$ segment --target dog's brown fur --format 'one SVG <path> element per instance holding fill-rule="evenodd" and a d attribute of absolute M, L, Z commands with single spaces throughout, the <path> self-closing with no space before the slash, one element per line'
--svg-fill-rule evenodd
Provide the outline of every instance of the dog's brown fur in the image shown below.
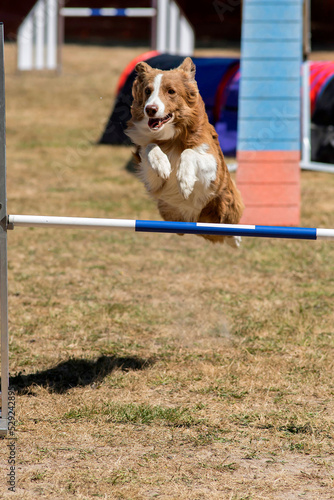
<path fill-rule="evenodd" d="M 190 221 L 234 224 L 239 222 L 243 211 L 243 205 L 241 196 L 230 176 L 219 143 L 217 134 L 213 126 L 209 123 L 204 104 L 195 81 L 195 66 L 189 57 L 178 68 L 168 71 L 155 70 L 143 62 L 136 65 L 137 77 L 133 85 L 133 104 L 131 108 L 132 118 L 128 124 L 127 133 L 137 146 L 135 157 L 138 163 L 139 171 L 148 191 L 156 200 L 161 215 L 165 220 L 178 221 Z M 167 117 L 172 114 L 172 119 L 158 130 L 150 129 L 145 111 L 145 106 L 154 89 L 154 83 L 158 74 L 162 74 L 159 90 L 159 102 L 163 103 Z M 182 190 L 182 169 L 187 173 L 191 167 L 190 158 L 199 158 L 195 182 L 192 192 Z M 164 178 L 153 178 L 159 170 L 159 161 L 165 162 L 163 153 L 167 156 L 172 170 Z M 215 165 L 214 176 L 206 187 L 201 186 L 201 174 L 205 182 L 207 174 L 205 171 L 206 165 Z M 150 152 L 153 147 L 158 154 L 158 170 L 150 172 L 151 165 Z M 203 235 L 207 240 L 223 242 L 226 237 Z M 195 156 L 188 150 L 199 151 L 199 157 Z M 228 238 L 228 242 L 234 246 L 232 238 Z M 190 179 L 184 174 L 184 180 Z M 160 151 L 154 145 L 159 147 Z"/>

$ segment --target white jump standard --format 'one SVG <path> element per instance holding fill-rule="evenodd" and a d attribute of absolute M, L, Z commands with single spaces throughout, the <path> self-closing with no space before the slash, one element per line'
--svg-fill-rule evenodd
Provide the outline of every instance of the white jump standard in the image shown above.
<path fill-rule="evenodd" d="M 4 61 L 4 35 L 3 24 L 0 22 L 0 302 L 1 324 L 1 404 L 0 427 L 0 435 L 7 434 L 9 421 L 8 395 L 9 383 L 9 349 L 8 326 L 8 293 L 7 274 L 8 270 L 7 257 L 7 241 L 6 182 L 6 146 L 5 139 L 6 135 L 5 118 L 5 84 Z"/>
<path fill-rule="evenodd" d="M 40 70 L 44 69 L 61 71 L 61 51 L 64 39 L 65 18 L 91 18 L 95 17 L 106 18 L 146 18 L 151 19 L 151 48 L 160 52 L 167 52 L 186 56 L 194 53 L 194 30 L 187 18 L 174 0 L 152 0 L 152 7 L 97 8 L 81 7 L 62 7 L 64 0 L 36 0 L 35 4 L 19 26 L 17 38 L 18 54 L 17 66 L 19 71 L 32 70 Z"/>
<path fill-rule="evenodd" d="M 334 229 L 324 229 L 296 227 L 282 227 L 276 226 L 213 224 L 207 223 L 184 222 L 118 219 L 93 218 L 73 217 L 39 216 L 26 215 L 8 215 L 8 229 L 13 229 L 17 227 L 79 228 L 88 229 L 130 230 L 137 232 L 142 232 L 188 234 L 206 234 L 211 235 L 274 238 L 310 240 L 334 240 Z"/>

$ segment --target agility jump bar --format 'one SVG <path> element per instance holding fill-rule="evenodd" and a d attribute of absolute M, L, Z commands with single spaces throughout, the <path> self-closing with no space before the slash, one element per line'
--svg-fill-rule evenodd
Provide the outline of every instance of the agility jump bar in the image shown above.
<path fill-rule="evenodd" d="M 145 220 L 112 219 L 100 218 L 67 217 L 47 216 L 17 215 L 8 215 L 8 229 L 13 229 L 17 227 L 79 228 L 86 229 L 132 230 L 138 232 L 169 233 L 194 234 L 203 235 L 230 236 L 273 238 L 298 239 L 305 240 L 334 240 L 334 229 L 324 229 L 295 227 L 248 225 L 211 224 L 207 223 L 155 221 Z"/>
<path fill-rule="evenodd" d="M 70 8 L 68 7 L 60 9 L 60 14 L 64 17 L 154 17 L 156 14 L 156 8 Z"/>

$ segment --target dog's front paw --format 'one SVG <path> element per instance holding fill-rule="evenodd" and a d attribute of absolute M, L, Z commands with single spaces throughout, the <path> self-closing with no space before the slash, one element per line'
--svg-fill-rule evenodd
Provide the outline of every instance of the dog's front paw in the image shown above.
<path fill-rule="evenodd" d="M 168 179 L 171 173 L 171 166 L 168 158 L 166 154 L 162 151 L 158 145 L 154 144 L 149 144 L 145 149 L 145 154 L 151 167 L 156 173 L 160 177 L 164 180 Z"/>
<path fill-rule="evenodd" d="M 193 150 L 187 149 L 182 152 L 181 157 L 180 164 L 177 173 L 177 178 L 179 186 L 180 191 L 182 195 L 187 200 L 194 189 L 194 186 L 197 180 L 196 171 L 196 155 Z"/>

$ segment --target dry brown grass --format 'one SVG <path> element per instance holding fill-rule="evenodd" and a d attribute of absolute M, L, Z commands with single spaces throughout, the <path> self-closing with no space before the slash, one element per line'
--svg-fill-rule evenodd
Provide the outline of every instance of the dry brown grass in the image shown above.
<path fill-rule="evenodd" d="M 238 253 L 224 246 L 213 246 L 194 236 L 159 235 L 123 233 L 17 229 L 9 233 L 10 376 L 17 395 L 17 493 L 7 493 L 6 476 L 8 470 L 6 440 L 1 441 L 1 496 L 23 499 L 54 498 L 167 499 L 333 499 L 333 291 L 334 249 L 331 243 L 245 239 Z M 135 177 L 125 167 L 131 156 L 130 148 L 94 146 L 111 110 L 117 78 L 125 63 L 143 50 L 65 46 L 63 76 L 15 73 L 15 46 L 6 46 L 8 188 L 8 212 L 13 213 L 159 219 L 156 209 Z M 302 173 L 302 225 L 334 227 L 334 177 L 326 174 Z"/>

